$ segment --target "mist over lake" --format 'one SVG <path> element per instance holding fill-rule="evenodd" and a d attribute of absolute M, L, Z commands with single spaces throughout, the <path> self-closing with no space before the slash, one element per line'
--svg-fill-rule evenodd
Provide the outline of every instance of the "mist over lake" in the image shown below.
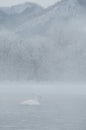
<path fill-rule="evenodd" d="M 33 82 L 28 83 L 22 82 L 24 83 L 10 82 L 0 83 L 0 129 L 5 130 L 13 130 L 11 129 L 20 130 L 44 130 L 42 129 L 49 130 L 57 130 L 55 129 L 64 130 L 85 130 L 86 128 L 86 85 L 84 84 L 77 83 L 73 84 L 67 83 L 61 84 L 63 83 L 36 83 L 38 82 L 32 83 Z M 31 99 L 34 97 L 39 97 L 40 95 L 40 105 L 21 105 L 21 102 L 24 101 Z"/>
<path fill-rule="evenodd" d="M 59 0 L 55 4 L 45 8 L 40 5 L 36 3 L 28 2 L 12 6 L 0 7 L 0 130 L 86 130 L 86 0 Z"/>

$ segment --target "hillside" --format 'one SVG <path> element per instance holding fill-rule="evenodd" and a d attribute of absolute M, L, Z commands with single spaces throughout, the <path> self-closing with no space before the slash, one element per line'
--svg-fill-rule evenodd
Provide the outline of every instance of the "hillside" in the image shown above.
<path fill-rule="evenodd" d="M 10 14 L 11 13 L 6 12 L 6 10 L 2 9 L 0 15 L 0 59 L 1 57 L 0 64 L 0 79 L 19 80 L 47 80 L 64 81 L 68 81 L 72 80 L 75 81 L 86 80 L 86 5 L 85 0 L 63 0 L 59 2 L 58 2 L 54 5 L 46 9 L 44 9 L 38 5 L 36 5 L 29 7 L 29 6 L 25 8 L 25 3 L 22 12 L 20 8 L 20 6 L 18 12 Z"/>

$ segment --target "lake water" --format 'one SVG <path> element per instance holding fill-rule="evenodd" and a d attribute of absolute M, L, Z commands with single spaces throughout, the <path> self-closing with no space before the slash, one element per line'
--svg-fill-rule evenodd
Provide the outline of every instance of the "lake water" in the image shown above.
<path fill-rule="evenodd" d="M 16 83 L 7 83 L 3 84 L 4 83 L 0 84 L 0 130 L 86 130 L 86 92 L 85 85 L 76 86 L 72 85 L 68 85 L 50 84 L 42 84 L 22 83 L 24 84 Z M 23 100 L 27 100 L 31 97 L 34 97 L 32 96 L 40 96 L 40 105 L 38 106 L 27 106 L 21 105 L 21 103 Z"/>

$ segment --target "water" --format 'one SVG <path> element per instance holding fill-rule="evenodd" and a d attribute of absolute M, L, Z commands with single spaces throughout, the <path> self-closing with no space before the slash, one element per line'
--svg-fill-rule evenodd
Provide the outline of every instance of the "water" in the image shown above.
<path fill-rule="evenodd" d="M 31 85 L 27 84 L 28 85 L 23 84 L 20 85 L 16 83 L 15 85 L 13 84 L 9 84 L 9 83 L 4 85 L 2 83 L 0 86 L 0 130 L 86 130 L 86 97 L 85 93 L 82 93 L 86 90 L 82 87 L 81 89 L 77 89 L 76 94 L 75 91 L 76 89 L 73 88 L 71 94 L 71 89 L 69 90 L 67 87 L 63 86 L 59 88 L 57 86 L 55 89 L 53 85 L 49 92 L 49 85 Z M 26 106 L 19 104 L 22 103 L 20 102 L 29 98 L 34 95 L 41 95 L 40 104 L 40 106 Z M 64 93 L 63 91 L 65 90 L 61 88 L 65 88 L 66 90 Z M 69 92 L 67 92 L 67 90 L 68 89 Z M 44 86 L 44 88 L 40 88 L 43 87 Z M 48 91 L 47 89 L 48 87 Z"/>

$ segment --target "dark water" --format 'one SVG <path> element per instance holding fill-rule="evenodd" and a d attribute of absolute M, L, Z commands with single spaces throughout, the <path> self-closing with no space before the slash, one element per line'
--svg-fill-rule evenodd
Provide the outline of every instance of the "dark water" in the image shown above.
<path fill-rule="evenodd" d="M 40 106 L 26 106 L 20 105 L 20 102 L 24 100 L 29 98 L 33 91 L 31 90 L 30 90 L 24 86 L 22 88 L 20 92 L 17 85 L 15 88 L 5 87 L 7 86 L 1 86 L 0 96 L 0 130 L 86 130 L 86 96 L 82 94 L 61 94 L 50 92 L 51 93 L 46 92 L 40 93 L 41 97 L 40 102 Z M 37 92 L 34 94 L 39 94 L 39 92 L 37 93 Z M 13 87 L 12 85 L 11 87 Z"/>

